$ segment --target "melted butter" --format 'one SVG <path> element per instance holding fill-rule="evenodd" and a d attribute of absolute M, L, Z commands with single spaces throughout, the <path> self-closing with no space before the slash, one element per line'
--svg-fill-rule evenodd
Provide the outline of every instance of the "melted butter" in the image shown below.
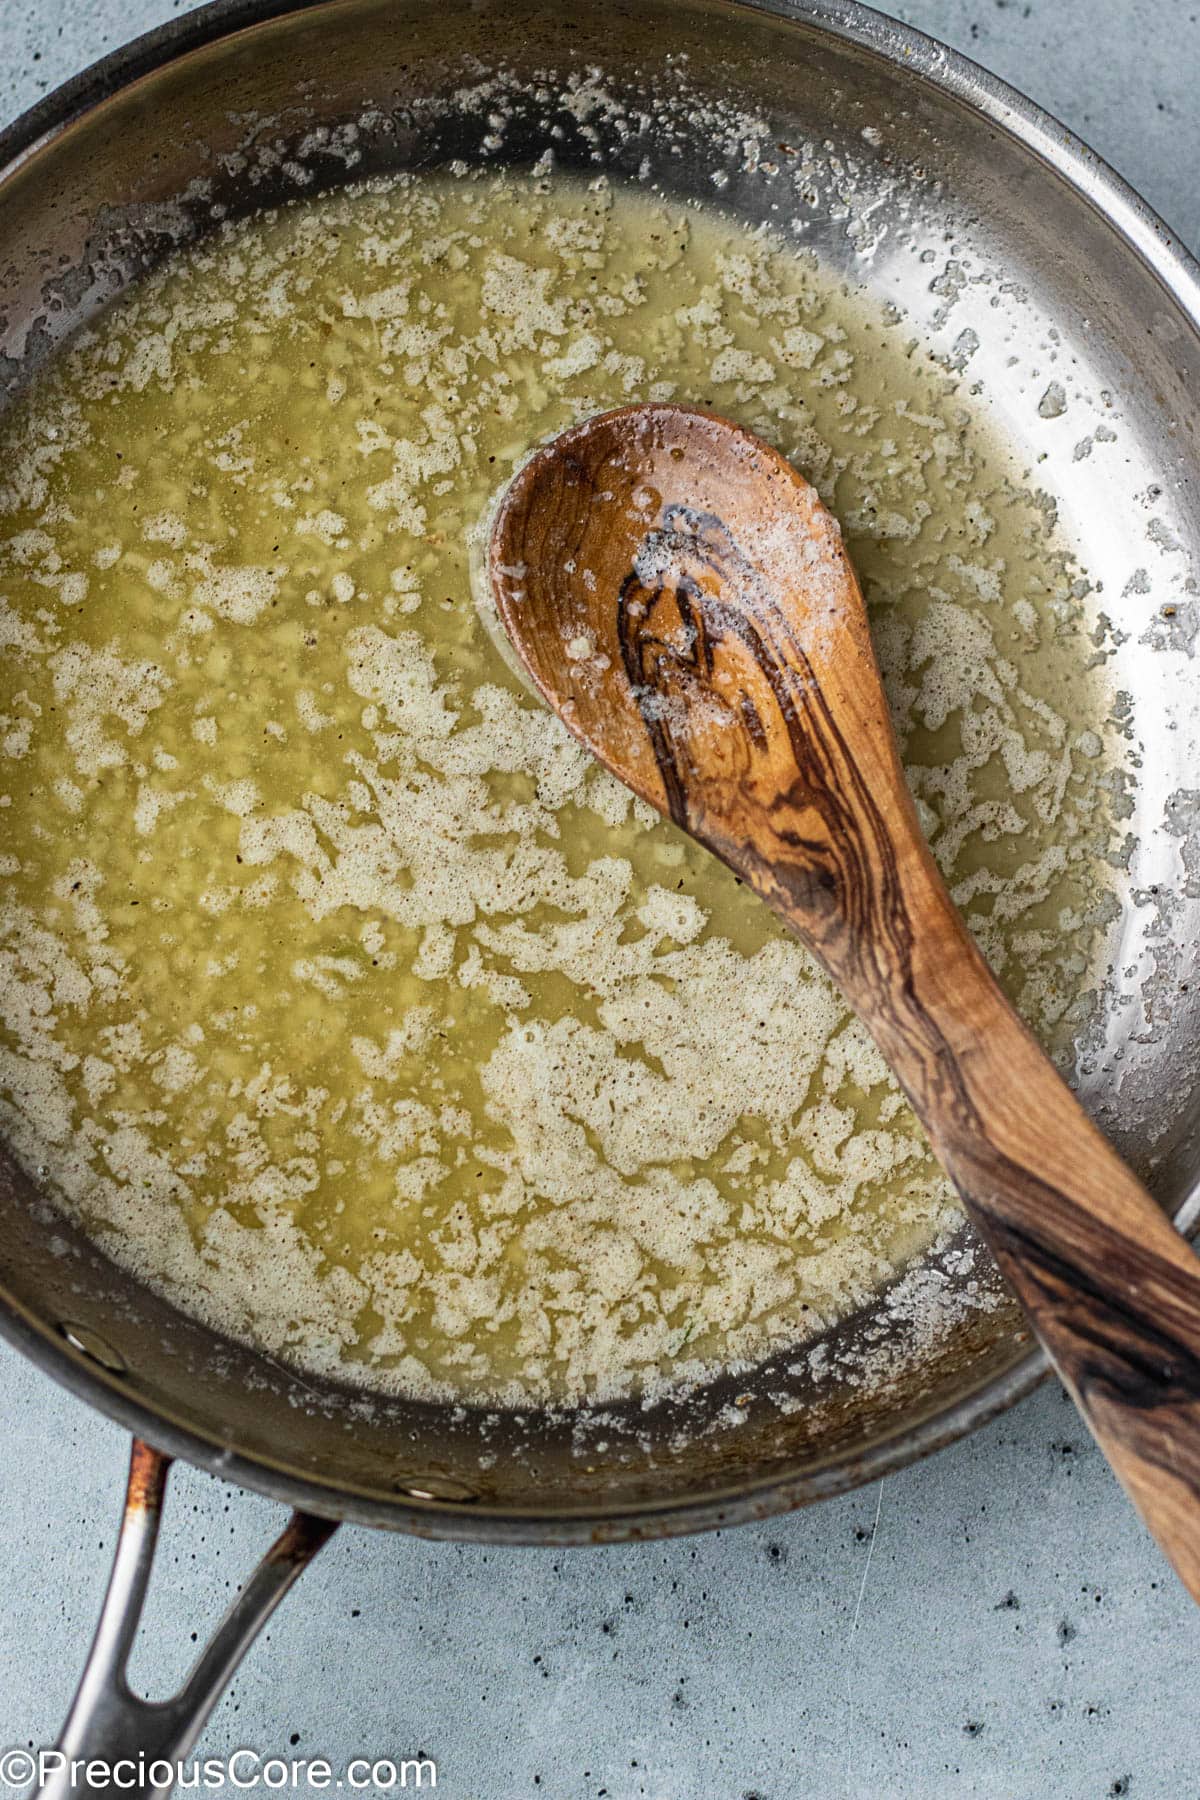
<path fill-rule="evenodd" d="M 116 1258 L 215 1326 L 314 1371 L 390 1390 L 516 1402 L 641 1392 L 793 1346 L 856 1307 L 954 1220 L 954 1200 L 888 1070 L 812 960 L 725 871 L 596 768 L 512 674 L 472 604 L 468 546 L 491 497 L 534 442 L 599 408 L 650 397 L 714 406 L 779 445 L 840 516 L 866 593 L 911 782 L 945 874 L 1009 991 L 1044 1039 L 1062 1050 L 1103 950 L 1120 780 L 1085 588 L 1055 537 L 1050 506 L 1018 487 L 956 392 L 905 331 L 791 252 L 719 219 L 593 185 L 421 176 L 330 196 L 226 229 L 139 286 L 78 340 L 5 425 L 0 467 L 2 962 L 4 1120 L 19 1154 Z"/>

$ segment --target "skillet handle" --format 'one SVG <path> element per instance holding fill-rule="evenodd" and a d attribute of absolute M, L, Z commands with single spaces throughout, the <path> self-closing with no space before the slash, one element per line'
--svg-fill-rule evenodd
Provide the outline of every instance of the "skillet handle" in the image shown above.
<path fill-rule="evenodd" d="M 336 1522 L 297 1511 L 239 1593 L 178 1693 L 163 1701 L 147 1702 L 130 1691 L 126 1672 L 150 1578 L 171 1459 L 134 1438 L 126 1500 L 111 1576 L 88 1660 L 56 1750 L 45 1754 L 40 1800 L 67 1800 L 82 1792 L 148 1800 L 169 1794 L 175 1782 L 175 1766 L 192 1749 L 208 1716 L 248 1648 L 298 1576 L 337 1528 Z M 99 1760 L 110 1766 L 107 1786 L 71 1780 L 71 1764 Z"/>

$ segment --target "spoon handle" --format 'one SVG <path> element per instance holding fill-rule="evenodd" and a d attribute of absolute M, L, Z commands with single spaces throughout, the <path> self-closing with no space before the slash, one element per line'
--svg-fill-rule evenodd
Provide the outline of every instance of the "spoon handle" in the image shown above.
<path fill-rule="evenodd" d="M 1200 1601 L 1200 1259 L 1096 1128 L 1004 997 L 953 906 L 923 844 L 915 846 L 899 885 L 912 921 L 907 969 L 855 963 L 852 998 L 905 1086 L 938 1154 L 1101 1448 L 1190 1593 Z M 864 975 L 874 991 L 861 992 Z"/>

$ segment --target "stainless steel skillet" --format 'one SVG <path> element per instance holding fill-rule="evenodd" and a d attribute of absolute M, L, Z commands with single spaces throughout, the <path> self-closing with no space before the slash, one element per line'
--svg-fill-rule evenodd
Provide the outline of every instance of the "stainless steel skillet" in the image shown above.
<path fill-rule="evenodd" d="M 1116 663 L 1136 758 L 1129 895 L 1109 989 L 1083 1037 L 1076 1079 L 1089 1107 L 1168 1208 L 1189 1222 L 1197 1185 L 1200 699 L 1192 657 L 1199 632 L 1196 395 L 1200 374 L 1200 295 L 1194 267 L 1137 199 L 1045 116 L 960 59 L 862 8 L 657 0 L 586 12 L 540 3 L 332 0 L 315 6 L 218 5 L 137 43 L 50 98 L 0 140 L 0 377 L 13 392 L 54 344 L 150 263 L 226 215 L 376 171 L 462 159 L 532 163 L 551 142 L 560 162 L 720 201 L 750 220 L 798 219 L 800 241 L 907 310 L 916 336 L 965 376 L 1068 518 L 1121 643 Z M 300 1378 L 178 1315 L 71 1232 L 28 1177 L 10 1166 L 0 1187 L 0 1328 L 48 1370 L 148 1441 L 315 1514 L 440 1536 L 546 1543 L 659 1535 L 764 1515 L 870 1479 L 948 1441 L 1009 1403 L 1043 1373 L 1011 1305 L 979 1306 L 994 1279 L 966 1233 L 930 1270 L 914 1303 L 856 1319 L 831 1335 L 821 1373 L 778 1365 L 673 1406 L 554 1417 L 481 1415 L 381 1401 Z M 74 1727 L 97 1755 L 119 1745 L 158 1749 L 190 1742 L 236 1653 L 323 1529 L 301 1520 L 286 1550 L 265 1568 L 183 1706 L 161 1714 L 137 1709 L 113 1687 L 124 1643 L 118 1631 Z M 142 1452 L 113 1604 L 135 1603 L 151 1549 L 163 1467 Z"/>

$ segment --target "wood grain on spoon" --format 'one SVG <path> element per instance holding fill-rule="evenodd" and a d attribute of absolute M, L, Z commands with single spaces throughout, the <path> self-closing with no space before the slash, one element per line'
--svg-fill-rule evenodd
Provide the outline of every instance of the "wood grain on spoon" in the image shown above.
<path fill-rule="evenodd" d="M 921 832 L 900 764 L 858 585 L 837 526 L 809 484 L 771 448 L 717 416 L 662 404 L 609 412 L 567 431 L 524 465 L 502 501 L 490 539 L 490 579 L 503 624 L 541 694 L 612 773 L 726 861 L 815 951 L 891 1062 L 942 1161 L 1103 1450 L 1193 1596 L 1200 1600 L 1200 1262 L 1090 1121 L 1009 1005 L 955 910 Z"/>

